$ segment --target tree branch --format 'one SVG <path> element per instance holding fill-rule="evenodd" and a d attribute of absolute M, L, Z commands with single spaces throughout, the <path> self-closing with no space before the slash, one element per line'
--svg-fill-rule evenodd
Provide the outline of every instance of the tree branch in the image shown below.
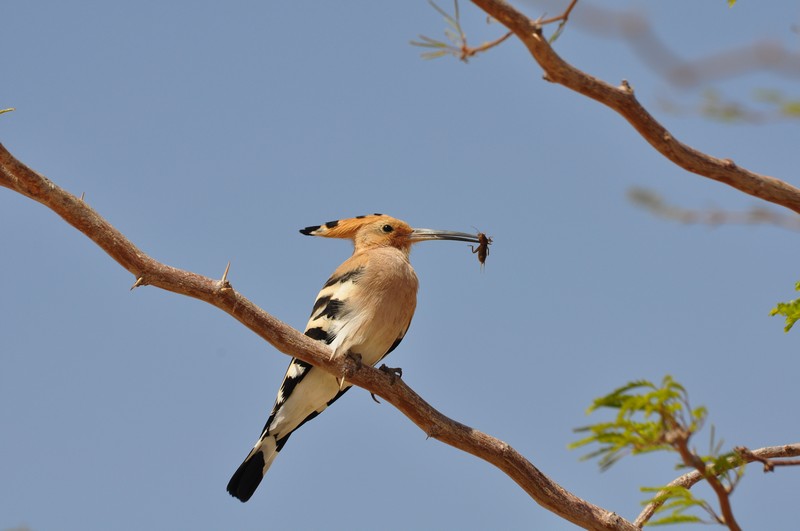
<path fill-rule="evenodd" d="M 541 26 L 517 10 L 504 0 L 473 0 L 474 4 L 515 33 L 545 72 L 545 80 L 557 83 L 606 105 L 624 117 L 648 143 L 672 162 L 686 170 L 726 184 L 748 194 L 785 207 L 800 213 L 800 190 L 776 178 L 752 172 L 736 165 L 732 160 L 716 158 L 701 152 L 679 141 L 638 102 L 630 85 L 625 81 L 615 87 L 577 69 L 563 60 L 553 49 L 541 33 Z"/>
<path fill-rule="evenodd" d="M 763 464 L 763 472 L 773 472 L 775 466 L 796 466 L 800 465 L 800 459 L 789 459 L 775 460 L 775 457 L 779 458 L 788 456 L 773 456 L 772 458 L 765 456 L 758 455 L 744 446 L 738 446 L 733 449 L 741 457 L 748 462 L 757 461 Z"/>
<path fill-rule="evenodd" d="M 632 202 L 656 215 L 688 224 L 704 224 L 714 226 L 733 224 L 769 224 L 789 230 L 800 231 L 800 218 L 796 214 L 773 210 L 767 207 L 755 206 L 746 211 L 737 212 L 712 208 L 702 210 L 685 208 L 667 203 L 658 193 L 645 188 L 633 187 L 628 190 L 628 197 Z"/>
<path fill-rule="evenodd" d="M 738 452 L 740 458 L 748 464 L 755 461 L 762 462 L 766 460 L 800 456 L 800 442 L 786 445 L 767 447 L 745 452 Z M 689 489 L 696 484 L 704 479 L 703 474 L 696 470 L 678 477 L 667 485 L 667 487 L 682 487 Z M 638 528 L 644 526 L 663 503 L 663 501 L 655 503 L 652 503 L 646 506 L 635 520 L 634 525 Z M 657 499 L 662 493 L 656 495 Z M 715 473 L 713 470 L 709 473 Z"/>
<path fill-rule="evenodd" d="M 380 396 L 397 408 L 429 436 L 482 459 L 502 470 L 538 503 L 555 514 L 585 529 L 627 531 L 639 529 L 628 521 L 613 513 L 591 504 L 570 493 L 546 476 L 507 443 L 451 419 L 436 410 L 402 381 L 370 366 L 363 366 L 348 357 L 331 358 L 331 350 L 325 345 L 311 339 L 267 313 L 232 288 L 225 273 L 220 281 L 162 264 L 145 254 L 81 199 L 70 194 L 17 160 L 0 143 L 0 185 L 20 193 L 48 207 L 88 237 L 137 279 L 133 287 L 149 285 L 204 301 L 226 312 L 283 353 L 300 359 L 336 375 L 345 375 L 348 382 Z"/>
<path fill-rule="evenodd" d="M 690 433 L 677 428 L 678 433 L 674 437 L 673 445 L 679 453 L 685 465 L 695 468 L 698 473 L 704 478 L 715 493 L 717 497 L 722 515 L 722 519 L 719 523 L 726 525 L 731 531 L 742 531 L 733 514 L 729 496 L 730 492 L 726 488 L 720 480 L 715 472 L 709 468 L 703 460 L 689 449 L 688 444 Z"/>

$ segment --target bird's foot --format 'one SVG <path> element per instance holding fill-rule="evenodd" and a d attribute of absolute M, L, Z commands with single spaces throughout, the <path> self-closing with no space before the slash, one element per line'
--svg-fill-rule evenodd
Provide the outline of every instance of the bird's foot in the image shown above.
<path fill-rule="evenodd" d="M 383 372 L 388 374 L 391 378 L 391 383 L 394 384 L 397 378 L 402 378 L 402 368 L 391 368 L 384 364 L 379 367 L 379 370 Z"/>
<path fill-rule="evenodd" d="M 383 364 L 378 369 L 383 372 L 388 374 L 391 378 L 391 383 L 394 384 L 397 378 L 402 377 L 402 368 L 391 368 Z M 374 393 L 370 393 L 371 397 L 375 402 L 380 404 Z"/>
<path fill-rule="evenodd" d="M 350 376 L 362 368 L 363 365 L 362 356 L 361 354 L 348 351 L 345 355 L 346 360 L 345 371 L 346 376 Z"/>

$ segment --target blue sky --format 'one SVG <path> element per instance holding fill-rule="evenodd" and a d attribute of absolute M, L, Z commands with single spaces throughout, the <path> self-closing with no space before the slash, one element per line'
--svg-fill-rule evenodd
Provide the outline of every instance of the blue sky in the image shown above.
<path fill-rule="evenodd" d="M 759 204 L 755 199 L 677 168 L 653 151 L 619 115 L 547 81 L 519 43 L 512 41 L 466 65 L 451 58 L 425 62 L 408 42 L 421 34 L 439 37 L 445 24 L 427 3 L 325 2 L 73 2 L 5 0 L 2 12 L 3 79 L 0 106 L 18 109 L 0 117 L 0 140 L 18 158 L 88 202 L 152 257 L 176 267 L 219 278 L 229 260 L 233 286 L 276 317 L 302 330 L 317 291 L 350 250 L 348 243 L 303 237 L 297 229 L 342 217 L 383 211 L 418 227 L 487 232 L 496 241 L 483 273 L 466 245 L 449 241 L 419 244 L 411 255 L 421 283 L 416 317 L 405 340 L 388 361 L 404 369 L 404 380 L 444 414 L 507 441 L 573 493 L 632 519 L 639 512 L 639 486 L 664 484 L 676 476 L 671 455 L 626 459 L 605 474 L 566 448 L 592 399 L 631 379 L 672 376 L 687 386 L 694 404 L 707 406 L 716 431 L 728 444 L 758 447 L 797 441 L 796 376 L 800 370 L 799 333 L 783 334 L 781 320 L 767 316 L 775 302 L 790 299 L 798 273 L 795 233 L 769 227 L 687 226 L 653 217 L 625 199 L 630 186 L 646 187 L 685 207 L 743 210 Z M 289 360 L 214 307 L 149 287 L 129 292 L 133 277 L 48 210 L 8 190 L 0 190 L 1 295 L 0 300 L 0 530 L 26 526 L 35 531 L 105 529 L 549 529 L 573 529 L 534 503 L 497 469 L 426 437 L 399 412 L 356 389 L 293 436 L 251 501 L 243 505 L 225 493 L 225 484 L 258 436 Z M 587 32 L 580 5 L 555 49 L 574 65 L 612 83 L 628 78 L 640 98 L 677 137 L 701 150 L 796 184 L 797 123 L 725 124 L 661 109 L 659 100 L 696 104 L 709 85 L 678 91 L 642 62 L 629 44 Z M 644 14 L 674 53 L 692 58 L 767 39 L 800 54 L 800 11 L 792 0 L 773 1 L 768 10 L 742 0 L 732 9 L 719 2 L 610 2 L 605 6 Z M 743 528 L 788 529 L 799 478 L 791 468 L 766 476 L 753 466 L 732 499 Z M 797 77 L 756 72 L 710 85 L 727 96 L 748 98 L 759 87 L 797 95 Z M 469 5 L 462 5 L 463 23 L 474 44 L 499 36 L 502 30 Z M 555 3 L 526 6 L 531 15 L 559 12 Z M 707 430 L 695 442 L 706 449 Z"/>

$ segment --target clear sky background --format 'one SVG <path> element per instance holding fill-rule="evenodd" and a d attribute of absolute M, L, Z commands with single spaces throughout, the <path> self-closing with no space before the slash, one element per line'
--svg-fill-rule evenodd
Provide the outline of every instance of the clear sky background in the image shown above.
<path fill-rule="evenodd" d="M 682 207 L 747 210 L 758 200 L 677 168 L 651 149 L 623 119 L 604 107 L 541 79 L 541 70 L 514 40 L 466 65 L 452 58 L 424 61 L 408 42 L 421 34 L 441 38 L 445 22 L 426 2 L 156 2 L 2 0 L 0 106 L 18 109 L 0 117 L 0 141 L 21 160 L 88 202 L 151 256 L 168 264 L 218 278 L 230 260 L 233 287 L 284 321 L 302 330 L 318 289 L 352 250 L 347 242 L 303 237 L 297 229 L 337 218 L 382 211 L 419 227 L 486 232 L 495 239 L 484 273 L 465 243 L 428 241 L 411 253 L 421 284 L 417 313 L 406 339 L 387 361 L 404 369 L 404 380 L 444 414 L 507 441 L 567 490 L 631 519 L 639 512 L 640 485 L 661 485 L 676 477 L 673 455 L 630 458 L 604 474 L 567 447 L 591 400 L 632 379 L 673 376 L 688 387 L 693 404 L 708 406 L 711 421 L 727 445 L 764 446 L 798 441 L 797 376 L 800 371 L 800 330 L 784 335 L 782 319 L 767 315 L 775 302 L 790 299 L 800 274 L 795 232 L 764 226 L 688 226 L 655 217 L 625 198 L 630 186 L 647 187 Z M 573 529 L 529 499 L 513 482 L 488 464 L 427 437 L 400 413 L 357 388 L 292 437 L 251 501 L 243 505 L 224 492 L 228 480 L 260 433 L 289 359 L 210 305 L 147 287 L 130 292 L 134 278 L 48 209 L 0 188 L 0 529 L 65 530 Z M 749 102 L 755 89 L 774 88 L 796 97 L 798 76 L 764 71 L 678 90 L 642 61 L 634 45 L 590 31 L 589 2 L 581 2 L 555 49 L 569 61 L 612 84 L 628 78 L 640 98 L 678 138 L 704 151 L 798 185 L 798 123 L 783 120 L 755 125 L 712 122 L 692 112 L 667 112 L 659 102 L 695 107 L 709 87 Z M 603 6 L 646 15 L 659 39 L 681 57 L 704 56 L 767 39 L 800 54 L 800 8 L 795 0 L 763 2 L 641 2 L 621 0 Z M 795 529 L 799 471 L 785 468 L 767 476 L 753 466 L 732 499 L 744 529 Z M 473 45 L 500 35 L 503 29 L 466 3 L 462 20 Z M 526 5 L 531 16 L 558 14 L 564 3 Z M 708 429 L 695 439 L 699 450 L 707 449 Z"/>

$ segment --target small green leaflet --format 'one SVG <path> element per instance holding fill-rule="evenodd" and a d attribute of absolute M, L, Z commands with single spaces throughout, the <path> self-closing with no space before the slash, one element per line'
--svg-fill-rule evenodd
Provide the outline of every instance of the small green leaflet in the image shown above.
<path fill-rule="evenodd" d="M 779 302 L 770 312 L 770 316 L 781 315 L 785 317 L 785 322 L 784 331 L 789 332 L 794 325 L 800 318 L 800 299 L 795 299 L 788 302 Z M 800 291 L 800 282 L 797 282 L 795 286 L 796 291 Z"/>

